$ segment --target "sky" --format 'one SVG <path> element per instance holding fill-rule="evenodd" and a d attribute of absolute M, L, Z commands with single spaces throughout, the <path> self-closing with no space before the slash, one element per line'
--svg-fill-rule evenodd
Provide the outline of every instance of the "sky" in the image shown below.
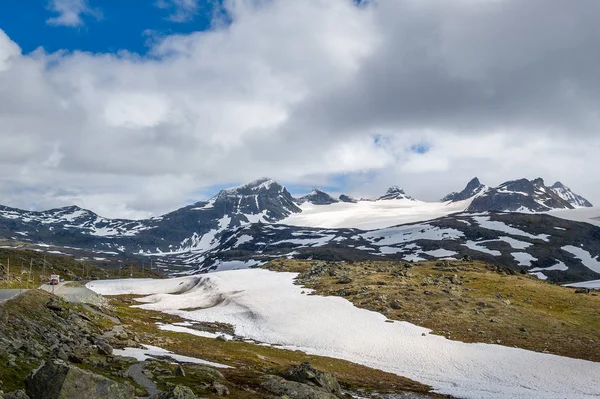
<path fill-rule="evenodd" d="M 377 197 L 393 184 L 404 188 L 409 195 L 424 200 L 437 200 L 452 191 L 460 191 L 474 175 L 490 186 L 514 179 L 543 177 L 549 185 L 559 180 L 594 203 L 600 203 L 600 44 L 600 3 L 596 0 L 372 0 L 210 0 L 117 1 L 113 0 L 0 0 L 0 205 L 39 210 L 75 204 L 109 217 L 140 218 L 163 213 L 214 195 L 218 189 L 269 176 L 300 194 L 315 186 L 360 197 Z"/>

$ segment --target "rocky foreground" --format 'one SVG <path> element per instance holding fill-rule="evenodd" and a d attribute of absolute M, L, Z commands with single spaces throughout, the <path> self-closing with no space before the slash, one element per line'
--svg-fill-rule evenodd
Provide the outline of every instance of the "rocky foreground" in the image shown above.
<path fill-rule="evenodd" d="M 160 331 L 157 327 L 162 322 L 175 322 L 178 318 L 130 308 L 131 299 L 125 297 L 112 300 L 110 305 L 104 300 L 87 301 L 95 304 L 71 303 L 40 290 L 32 290 L 0 305 L 0 399 L 65 399 L 69 398 L 110 399 L 148 398 L 171 399 L 212 398 L 226 396 L 233 398 L 277 398 L 330 399 L 355 397 L 348 392 L 360 393 L 363 398 L 379 392 L 400 393 L 406 398 L 432 398 L 438 396 L 427 393 L 428 388 L 408 380 L 345 362 L 241 342 L 199 337 L 187 334 Z M 119 348 L 142 348 L 143 343 L 163 346 L 186 355 L 194 355 L 231 364 L 230 368 L 220 369 L 204 365 L 176 361 L 167 357 L 155 356 L 141 361 L 131 357 L 121 356 L 117 353 Z M 210 327 L 213 331 L 232 327 L 215 325 Z M 320 371 L 308 362 L 326 368 L 330 371 Z M 340 382 L 331 370 L 341 377 Z"/>

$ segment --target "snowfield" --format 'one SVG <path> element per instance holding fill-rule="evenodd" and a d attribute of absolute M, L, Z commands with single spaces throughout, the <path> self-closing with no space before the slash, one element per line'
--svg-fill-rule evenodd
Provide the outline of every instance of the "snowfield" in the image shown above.
<path fill-rule="evenodd" d="M 278 273 L 260 269 L 219 272 L 203 276 L 186 277 L 168 280 L 119 280 L 90 282 L 87 287 L 103 295 L 132 294 L 147 294 L 139 307 L 177 315 L 189 320 L 230 323 L 235 326 L 236 334 L 254 340 L 300 350 L 312 354 L 328 356 L 347 360 L 407 377 L 432 386 L 436 392 L 463 398 L 573 398 L 598 398 L 600 394 L 600 363 L 591 362 L 496 345 L 464 343 L 429 334 L 430 330 L 404 322 L 387 323 L 384 315 L 354 307 L 351 303 L 341 297 L 324 297 L 302 294 L 309 290 L 293 284 L 295 273 Z M 204 308 L 186 312 L 181 308 Z"/>
<path fill-rule="evenodd" d="M 470 204 L 472 199 L 453 203 L 427 202 L 405 199 L 393 199 L 395 200 L 361 201 L 354 203 L 347 203 L 341 202 L 328 205 L 315 205 L 307 202 L 301 205 L 302 212 L 290 216 L 277 223 L 296 226 L 330 228 L 359 228 L 364 230 L 383 228 L 396 225 L 420 222 L 445 216 L 450 214 L 464 211 Z"/>

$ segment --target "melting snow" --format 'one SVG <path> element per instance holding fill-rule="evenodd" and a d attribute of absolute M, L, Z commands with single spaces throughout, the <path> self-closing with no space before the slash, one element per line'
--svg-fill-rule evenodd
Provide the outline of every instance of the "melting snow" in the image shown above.
<path fill-rule="evenodd" d="M 516 261 L 517 261 L 519 266 L 524 266 L 529 267 L 531 266 L 531 262 L 536 261 L 538 259 L 534 257 L 528 253 L 524 252 L 513 252 L 515 253 L 511 253 L 511 254 Z"/>
<path fill-rule="evenodd" d="M 472 241 L 468 241 L 464 244 L 461 244 L 472 250 L 489 254 L 495 256 L 500 256 L 502 255 L 500 251 L 488 249 L 487 247 L 481 246 L 481 244 L 488 242 L 492 242 L 496 240 L 488 240 L 486 241 L 477 241 L 479 242 Z"/>
<path fill-rule="evenodd" d="M 523 231 L 513 227 L 509 226 L 502 222 L 498 221 L 491 221 L 489 216 L 475 216 L 471 218 L 476 221 L 481 227 L 486 229 L 503 232 L 512 235 L 521 236 L 530 238 L 535 239 L 539 239 L 545 241 L 549 241 L 549 235 L 545 234 L 534 235 Z"/>
<path fill-rule="evenodd" d="M 564 271 L 568 270 L 568 267 L 561 261 L 557 260 L 557 264 L 553 265 L 553 266 L 541 268 L 541 267 L 531 269 L 530 271 L 532 272 L 549 271 Z"/>
<path fill-rule="evenodd" d="M 145 349 L 135 348 L 113 349 L 113 354 L 128 357 L 132 357 L 140 361 L 154 358 L 167 357 L 179 362 L 186 363 L 192 363 L 206 365 L 218 368 L 232 368 L 229 366 L 204 360 L 192 357 L 184 356 L 175 354 L 162 348 L 150 345 L 142 345 Z"/>
<path fill-rule="evenodd" d="M 443 337 L 429 334 L 429 330 L 404 322 L 386 323 L 383 315 L 355 307 L 344 298 L 301 295 L 303 288 L 292 284 L 296 274 L 255 269 L 231 272 L 221 272 L 201 277 L 189 277 L 164 281 L 133 280 L 89 283 L 88 288 L 100 288 L 101 293 L 121 294 L 146 292 L 155 294 L 140 300 L 145 303 L 139 307 L 160 311 L 198 321 L 231 323 L 235 326 L 236 334 L 258 341 L 281 345 L 285 348 L 302 350 L 308 353 L 340 358 L 401 375 L 433 386 L 436 392 L 463 398 L 530 398 L 534 399 L 597 398 L 600 393 L 600 363 L 557 356 L 490 344 L 472 344 L 449 340 Z M 192 307 L 208 307 L 200 310 L 186 311 L 180 309 Z M 170 289 L 178 291 L 178 295 L 169 295 Z M 188 291 L 181 291 L 182 286 L 189 287 Z"/>
<path fill-rule="evenodd" d="M 599 256 L 592 257 L 590 253 L 581 248 L 569 245 L 571 246 L 565 246 L 560 249 L 564 250 L 572 254 L 577 258 L 581 260 L 584 266 L 588 267 L 591 270 L 597 273 L 600 273 L 600 261 L 598 260 Z"/>

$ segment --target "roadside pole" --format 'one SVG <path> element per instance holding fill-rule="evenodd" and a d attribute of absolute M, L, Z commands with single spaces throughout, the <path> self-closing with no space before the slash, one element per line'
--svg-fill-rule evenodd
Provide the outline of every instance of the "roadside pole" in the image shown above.
<path fill-rule="evenodd" d="M 28 282 L 27 286 L 29 287 L 29 283 L 30 279 L 34 284 L 32 277 L 32 272 L 33 258 L 30 258 L 30 264 L 29 273 Z"/>

